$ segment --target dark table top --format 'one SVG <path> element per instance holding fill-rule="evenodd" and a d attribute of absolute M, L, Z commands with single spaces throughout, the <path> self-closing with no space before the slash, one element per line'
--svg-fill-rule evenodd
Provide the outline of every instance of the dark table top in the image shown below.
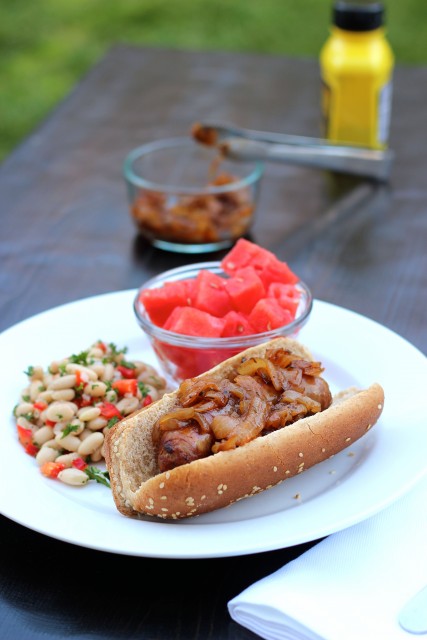
<path fill-rule="evenodd" d="M 189 262 L 188 256 L 155 250 L 138 236 L 128 213 L 121 167 L 127 151 L 143 142 L 171 135 L 187 135 L 193 122 L 215 120 L 254 129 L 315 136 L 320 136 L 318 61 L 279 57 L 213 52 L 202 53 L 117 46 L 100 61 L 30 137 L 9 156 L 0 169 L 0 331 L 45 309 L 93 295 L 134 288 L 155 273 Z M 310 168 L 270 164 L 265 175 L 251 239 L 284 259 L 311 287 L 315 297 L 360 313 L 395 331 L 426 353 L 427 349 L 426 275 L 427 271 L 427 150 L 424 115 L 427 98 L 427 68 L 397 67 L 395 74 L 390 146 L 397 152 L 390 183 L 385 185 Z M 76 638 L 247 639 L 256 637 L 230 620 L 226 602 L 248 585 L 300 555 L 315 542 L 280 550 L 231 558 L 186 560 L 130 557 L 84 548 L 41 535 L 2 516 L 0 607 L 0 637 L 5 638 Z M 203 255 L 207 259 L 219 259 L 224 253 Z M 190 585 L 183 590 L 184 576 Z"/>

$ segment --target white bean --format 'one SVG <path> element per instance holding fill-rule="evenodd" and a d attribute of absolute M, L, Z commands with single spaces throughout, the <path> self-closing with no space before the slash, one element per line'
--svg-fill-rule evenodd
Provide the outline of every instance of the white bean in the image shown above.
<path fill-rule="evenodd" d="M 50 382 L 48 388 L 52 390 L 56 390 L 69 389 L 76 385 L 76 378 L 75 374 L 69 374 L 71 375 L 66 375 L 55 378 Z"/>
<path fill-rule="evenodd" d="M 43 391 L 45 388 L 43 384 L 40 380 L 34 380 L 30 385 L 29 389 L 29 393 L 31 401 L 35 402 L 41 391 Z"/>
<path fill-rule="evenodd" d="M 38 452 L 36 456 L 36 461 L 39 466 L 41 466 L 47 462 L 51 462 L 55 461 L 58 456 L 58 451 L 51 447 L 47 446 L 43 446 Z"/>
<path fill-rule="evenodd" d="M 16 417 L 25 415 L 26 414 L 32 414 L 33 410 L 33 405 L 32 403 L 22 402 L 16 407 L 15 411 L 15 415 Z"/>
<path fill-rule="evenodd" d="M 92 431 L 86 428 L 79 434 L 79 436 L 81 441 L 83 441 L 93 433 Z"/>
<path fill-rule="evenodd" d="M 34 433 L 33 440 L 34 444 L 40 447 L 47 442 L 54 438 L 54 432 L 51 427 L 46 425 L 47 426 L 43 426 Z"/>
<path fill-rule="evenodd" d="M 86 393 L 94 397 L 98 397 L 105 396 L 107 389 L 107 385 L 99 379 L 95 381 L 91 381 L 85 385 L 84 389 L 84 393 Z"/>
<path fill-rule="evenodd" d="M 107 381 L 113 380 L 115 369 L 112 363 L 108 363 L 104 365 L 104 371 L 102 377 L 101 375 L 102 380 Z"/>
<path fill-rule="evenodd" d="M 89 436 L 82 442 L 80 442 L 80 445 L 77 450 L 79 454 L 83 456 L 90 455 L 95 452 L 95 450 L 102 446 L 104 439 L 104 434 L 98 431 L 93 433 Z"/>
<path fill-rule="evenodd" d="M 105 355 L 103 350 L 101 348 L 97 347 L 91 347 L 89 350 L 88 355 L 93 358 L 98 358 L 102 359 L 104 356 Z"/>
<path fill-rule="evenodd" d="M 79 419 L 78 418 L 74 418 L 70 424 L 69 422 L 69 426 L 73 428 L 72 433 L 77 436 L 81 434 L 85 428 L 85 424 Z"/>
<path fill-rule="evenodd" d="M 89 368 L 84 366 L 73 363 L 68 363 L 66 366 L 67 373 L 74 373 L 78 372 L 83 380 L 87 381 L 92 380 L 96 380 L 97 376 L 95 372 Z"/>
<path fill-rule="evenodd" d="M 62 450 L 62 447 L 58 441 L 54 438 L 54 439 L 48 441 L 42 444 L 42 449 L 47 448 L 51 448 L 58 452 L 58 451 Z"/>
<path fill-rule="evenodd" d="M 74 399 L 75 397 L 75 393 L 74 389 L 69 388 L 71 389 L 65 389 L 54 391 L 52 394 L 52 400 L 55 401 L 70 401 Z"/>
<path fill-rule="evenodd" d="M 90 366 L 91 370 L 95 372 L 96 373 L 98 378 L 100 379 L 103 377 L 105 365 L 103 363 L 99 362 L 100 363 L 95 363 Z"/>
<path fill-rule="evenodd" d="M 37 398 L 36 401 L 40 401 L 49 403 L 53 400 L 52 395 L 52 391 L 50 390 L 41 391 Z"/>
<path fill-rule="evenodd" d="M 71 452 L 78 451 L 81 442 L 80 438 L 71 434 L 65 435 L 67 436 L 62 437 L 61 434 L 57 434 L 55 439 L 61 446 L 64 449 Z"/>
<path fill-rule="evenodd" d="M 114 403 L 116 402 L 118 398 L 118 394 L 117 393 L 114 389 L 110 389 L 106 394 L 105 399 L 107 402 Z"/>
<path fill-rule="evenodd" d="M 139 402 L 138 398 L 133 396 L 129 397 L 124 397 L 118 402 L 116 406 L 122 415 L 128 415 L 134 411 L 139 407 Z"/>
<path fill-rule="evenodd" d="M 43 380 L 44 376 L 43 368 L 40 366 L 34 366 L 33 369 L 31 377 L 31 380 Z"/>
<path fill-rule="evenodd" d="M 63 470 L 57 475 L 58 479 L 66 484 L 74 486 L 84 486 L 89 480 L 88 475 L 82 471 L 78 469 L 71 467 Z"/>
<path fill-rule="evenodd" d="M 25 429 L 29 429 L 34 430 L 35 427 L 34 426 L 26 417 L 22 416 L 18 416 L 17 421 L 17 425 Z"/>
<path fill-rule="evenodd" d="M 102 460 L 103 459 L 102 448 L 103 447 L 99 447 L 92 453 L 90 457 L 92 462 L 98 462 Z"/>
<path fill-rule="evenodd" d="M 102 429 L 108 424 L 108 420 L 102 417 L 99 417 L 94 419 L 87 422 L 86 424 L 87 428 L 91 430 L 92 431 L 97 431 Z"/>
<path fill-rule="evenodd" d="M 46 410 L 46 419 L 53 421 L 62 421 L 69 422 L 74 416 L 76 412 L 72 405 L 74 403 L 62 402 L 53 402 Z M 74 407 L 77 408 L 75 404 Z"/>
<path fill-rule="evenodd" d="M 86 422 L 92 420 L 96 418 L 101 414 L 101 410 L 97 407 L 82 407 L 78 412 L 78 417 L 81 421 Z"/>
<path fill-rule="evenodd" d="M 56 459 L 56 461 L 61 463 L 65 465 L 66 468 L 70 468 L 72 465 L 72 463 L 75 459 L 80 458 L 79 454 L 75 452 L 59 455 Z"/>

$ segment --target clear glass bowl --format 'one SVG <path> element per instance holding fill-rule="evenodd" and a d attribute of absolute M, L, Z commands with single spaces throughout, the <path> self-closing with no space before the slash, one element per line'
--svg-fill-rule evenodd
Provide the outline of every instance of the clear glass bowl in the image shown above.
<path fill-rule="evenodd" d="M 123 174 L 127 185 L 130 214 L 140 234 L 158 248 L 183 253 L 200 253 L 228 248 L 240 237 L 246 235 L 253 222 L 260 182 L 264 168 L 262 163 L 250 161 L 236 161 L 220 158 L 218 150 L 197 143 L 190 137 L 178 137 L 151 142 L 133 150 L 126 157 L 123 168 Z"/>
<path fill-rule="evenodd" d="M 186 279 L 195 279 L 201 269 L 206 269 L 223 277 L 228 277 L 222 270 L 219 262 L 204 262 L 171 269 L 147 281 L 139 288 L 134 300 L 133 306 L 137 321 L 142 330 L 147 336 L 156 355 L 163 375 L 178 384 L 184 379 L 197 376 L 226 359 L 248 348 L 275 338 L 284 336 L 295 337 L 308 320 L 312 309 L 312 294 L 307 285 L 301 281 L 296 286 L 300 292 L 300 299 L 295 318 L 291 323 L 275 329 L 261 333 L 236 337 L 204 338 L 179 334 L 162 328 L 154 324 L 149 318 L 146 309 L 140 299 L 141 290 L 158 288 L 167 282 L 174 282 Z"/>

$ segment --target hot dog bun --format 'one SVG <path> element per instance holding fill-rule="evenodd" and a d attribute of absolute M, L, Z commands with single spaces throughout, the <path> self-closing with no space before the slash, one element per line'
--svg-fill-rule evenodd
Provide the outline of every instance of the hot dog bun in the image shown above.
<path fill-rule="evenodd" d="M 105 457 L 110 477 L 113 496 L 117 508 L 124 516 L 150 515 L 165 519 L 177 519 L 190 517 L 225 507 L 236 501 L 256 494 L 325 460 L 358 440 L 377 422 L 383 408 L 384 394 L 382 387 L 376 383 L 363 391 L 353 388 L 339 393 L 329 408 L 264 436 L 256 438 L 237 448 L 219 452 L 161 473 L 158 468 L 155 448 L 152 441 L 152 430 L 157 419 L 177 406 L 177 392 L 166 394 L 160 400 L 117 423 L 107 434 L 105 442 Z M 272 346 L 289 350 L 305 360 L 313 360 L 309 350 L 297 341 L 287 338 L 280 338 L 249 349 L 211 369 L 209 375 L 222 379 L 240 363 L 243 357 L 263 356 Z"/>

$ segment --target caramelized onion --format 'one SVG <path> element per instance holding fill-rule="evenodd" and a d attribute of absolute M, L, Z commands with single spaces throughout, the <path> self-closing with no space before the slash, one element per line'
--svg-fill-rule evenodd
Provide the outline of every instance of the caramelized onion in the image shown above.
<path fill-rule="evenodd" d="M 177 394 L 180 406 L 157 420 L 153 430 L 153 442 L 158 448 L 158 461 L 160 470 L 165 470 L 194 459 L 241 446 L 259 436 L 284 427 L 300 419 L 326 409 L 331 403 L 332 399 L 328 384 L 319 376 L 323 372 L 322 363 L 305 360 L 282 348 L 278 349 L 270 348 L 263 357 L 254 357 L 243 361 L 225 378 L 219 381 L 211 376 L 186 380 L 181 385 Z"/>

